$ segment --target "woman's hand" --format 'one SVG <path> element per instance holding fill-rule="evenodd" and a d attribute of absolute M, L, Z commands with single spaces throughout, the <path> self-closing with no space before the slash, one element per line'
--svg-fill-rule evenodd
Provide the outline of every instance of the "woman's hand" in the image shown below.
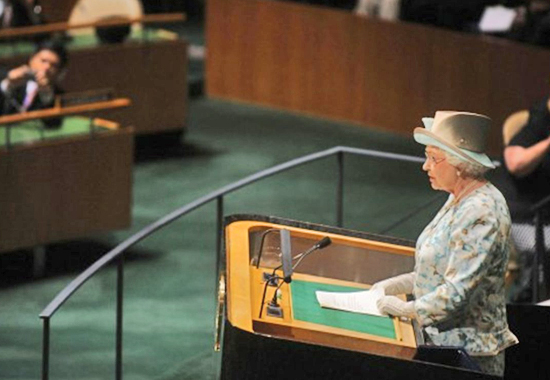
<path fill-rule="evenodd" d="M 32 75 L 32 71 L 28 65 L 23 65 L 13 69 L 8 72 L 7 76 L 8 84 L 8 88 L 11 89 L 20 86 L 26 82 Z"/>
<path fill-rule="evenodd" d="M 400 317 L 414 318 L 416 314 L 414 306 L 414 301 L 407 302 L 403 301 L 397 297 L 393 296 L 384 296 L 377 300 L 377 306 L 379 310 L 382 314 Z"/>
<path fill-rule="evenodd" d="M 378 291 L 385 295 L 411 294 L 413 289 L 415 278 L 414 272 L 411 272 L 386 279 L 378 282 L 374 284 L 370 289 L 372 291 Z"/>

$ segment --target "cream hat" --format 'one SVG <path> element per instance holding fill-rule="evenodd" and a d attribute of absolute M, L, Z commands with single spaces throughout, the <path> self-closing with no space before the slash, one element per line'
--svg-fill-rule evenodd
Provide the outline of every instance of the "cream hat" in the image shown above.
<path fill-rule="evenodd" d="M 435 146 L 465 161 L 480 164 L 488 168 L 495 168 L 494 164 L 485 153 L 491 120 L 489 117 L 479 114 L 466 112 L 446 111 L 437 111 L 434 118 L 422 118 L 425 128 L 418 127 L 414 129 L 414 140 L 421 144 Z"/>

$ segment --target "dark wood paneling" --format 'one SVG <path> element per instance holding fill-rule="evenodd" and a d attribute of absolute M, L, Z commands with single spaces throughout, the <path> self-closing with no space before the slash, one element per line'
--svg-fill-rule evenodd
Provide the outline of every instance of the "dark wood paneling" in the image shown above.
<path fill-rule="evenodd" d="M 485 113 L 494 119 L 490 148 L 492 154 L 501 154 L 501 125 L 507 115 L 532 103 L 547 93 L 550 74 L 550 51 L 497 38 L 465 34 L 411 23 L 393 23 L 357 17 L 350 12 L 279 1 L 245 0 L 209 0 L 207 4 L 207 23 L 206 34 L 208 49 L 206 65 L 206 89 L 209 96 L 235 99 L 382 128 L 410 135 L 413 128 L 421 124 L 421 117 L 430 116 L 441 108 Z"/>
<path fill-rule="evenodd" d="M 64 81 L 64 88 L 68 91 L 81 91 L 102 88 L 113 88 L 117 96 L 129 97 L 133 104 L 125 109 L 115 110 L 102 113 L 97 115 L 112 120 L 124 126 L 134 126 L 136 134 L 143 134 L 175 130 L 183 130 L 186 122 L 187 110 L 187 42 L 180 40 L 174 41 L 162 41 L 147 43 L 131 43 L 107 45 L 71 51 L 67 75 Z"/>
<path fill-rule="evenodd" d="M 49 23 L 56 22 L 63 22 L 68 21 L 70 15 L 72 11 L 78 0 L 40 0 L 39 3 L 42 7 L 43 11 L 42 11 L 45 21 Z"/>
<path fill-rule="evenodd" d="M 129 128 L 123 130 L 98 133 L 95 138 L 84 136 L 14 147 L 12 151 L 0 150 L 0 252 L 86 236 L 96 232 L 127 228 L 131 223 L 131 195 L 133 152 L 133 131 Z"/>

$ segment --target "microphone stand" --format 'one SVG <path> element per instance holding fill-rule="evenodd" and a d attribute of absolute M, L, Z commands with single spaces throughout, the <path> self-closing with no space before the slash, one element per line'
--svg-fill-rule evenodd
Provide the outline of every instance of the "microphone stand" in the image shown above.
<path fill-rule="evenodd" d="M 282 268 L 282 264 L 273 269 L 271 276 L 265 281 L 259 315 L 260 319 L 262 316 L 264 305 L 268 284 L 275 280 L 283 280 L 279 283 L 278 283 L 273 296 L 268 306 L 268 310 L 275 316 L 282 317 L 282 311 L 277 302 L 277 294 L 279 290 L 284 283 L 291 283 L 292 279 L 290 274 L 284 277 L 276 276 L 276 271 Z M 299 259 L 292 267 L 290 273 L 292 273 L 306 257 L 315 251 L 326 247 L 332 243 L 331 239 L 329 237 L 325 237 L 302 253 L 293 258 L 293 260 Z"/>
<path fill-rule="evenodd" d="M 265 240 L 266 236 L 270 233 L 275 232 L 280 232 L 280 230 L 275 228 L 274 228 L 266 230 L 262 233 L 259 250 L 256 264 L 256 268 L 258 269 L 263 251 L 263 247 Z"/>
<path fill-rule="evenodd" d="M 266 280 L 262 297 L 259 316 L 261 319 L 268 285 L 273 284 L 276 288 L 272 299 L 268 306 L 268 314 L 275 316 L 282 317 L 282 311 L 276 300 L 278 291 L 284 282 L 290 283 L 292 271 L 291 246 L 290 232 L 286 229 L 281 229 L 276 231 L 278 231 L 280 235 L 280 247 L 282 264 L 274 268 L 273 271 L 269 277 L 264 276 Z M 257 264 L 257 268 L 259 267 L 260 257 L 263 248 L 264 238 L 270 230 L 267 230 L 262 236 L 262 240 L 260 246 L 260 251 Z M 283 277 L 276 276 L 276 271 L 281 268 L 283 269 Z M 279 283 L 277 283 L 280 279 L 284 280 Z"/>

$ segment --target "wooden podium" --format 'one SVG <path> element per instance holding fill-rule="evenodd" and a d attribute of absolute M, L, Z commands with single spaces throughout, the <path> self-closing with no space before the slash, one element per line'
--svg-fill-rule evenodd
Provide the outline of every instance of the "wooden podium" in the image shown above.
<path fill-rule="evenodd" d="M 281 378 L 304 379 L 397 379 L 490 379 L 495 377 L 452 365 L 416 360 L 417 346 L 423 343 L 422 335 L 411 320 L 376 316 L 321 308 L 315 300 L 315 290 L 349 291 L 366 289 L 376 281 L 412 270 L 414 265 L 414 249 L 408 241 L 331 227 L 261 216 L 234 216 L 227 219 L 225 228 L 226 278 L 225 298 L 226 316 L 223 327 L 221 379 L 277 379 Z M 291 256 L 295 258 L 325 236 L 333 240 L 331 245 L 308 256 L 295 269 L 290 283 L 279 283 L 280 294 L 274 298 L 276 286 L 266 285 L 266 281 L 272 273 L 281 274 L 280 241 L 279 235 L 282 228 L 291 232 Z M 266 308 L 275 299 L 282 315 L 270 314 Z"/>

